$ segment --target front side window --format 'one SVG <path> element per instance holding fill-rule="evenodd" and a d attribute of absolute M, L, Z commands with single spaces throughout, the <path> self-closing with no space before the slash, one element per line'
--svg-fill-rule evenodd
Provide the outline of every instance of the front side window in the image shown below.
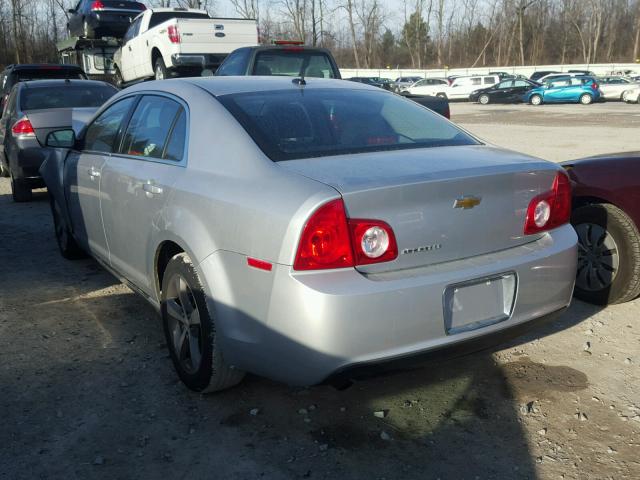
<path fill-rule="evenodd" d="M 186 139 L 186 115 L 185 110 L 181 109 L 175 122 L 168 142 L 164 153 L 163 158 L 167 160 L 180 161 L 183 159 Z"/>
<path fill-rule="evenodd" d="M 138 104 L 132 116 L 123 139 L 121 152 L 125 154 L 159 159 L 163 157 L 164 147 L 177 115 L 182 107 L 176 101 L 160 96 L 149 95 L 143 97 Z"/>
<path fill-rule="evenodd" d="M 474 139 L 430 110 L 411 101 L 389 93 L 342 89 L 302 89 L 296 90 L 258 92 L 223 95 L 218 98 L 245 129 L 267 156 L 274 161 L 388 150 L 421 148 L 438 146 L 478 144 Z"/>
<path fill-rule="evenodd" d="M 107 109 L 87 127 L 84 137 L 84 150 L 108 153 L 114 152 L 114 145 L 120 131 L 123 121 L 127 116 L 134 102 L 134 97 L 128 97 L 112 105 Z"/>

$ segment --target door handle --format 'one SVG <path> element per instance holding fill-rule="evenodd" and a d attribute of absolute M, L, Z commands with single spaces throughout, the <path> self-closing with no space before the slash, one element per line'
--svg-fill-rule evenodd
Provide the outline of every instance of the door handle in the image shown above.
<path fill-rule="evenodd" d="M 149 182 L 143 184 L 143 190 L 147 193 L 147 197 L 148 196 L 158 195 L 163 193 L 163 189 L 161 187 Z"/>
<path fill-rule="evenodd" d="M 93 180 L 96 178 L 100 177 L 101 173 L 93 167 L 91 167 L 90 169 L 89 167 L 88 173 L 89 177 Z"/>

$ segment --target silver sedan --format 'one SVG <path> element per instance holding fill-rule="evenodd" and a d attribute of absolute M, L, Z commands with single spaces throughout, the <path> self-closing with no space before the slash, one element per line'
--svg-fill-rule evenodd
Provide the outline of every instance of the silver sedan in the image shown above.
<path fill-rule="evenodd" d="M 246 371 L 296 385 L 347 381 L 373 369 L 495 342 L 566 309 L 571 299 L 576 269 L 576 234 L 569 224 L 571 192 L 566 174 L 553 164 L 485 144 L 428 109 L 392 93 L 359 84 L 334 80 L 248 77 L 182 79 L 145 83 L 122 91 L 103 107 L 76 140 L 68 131 L 51 132 L 47 144 L 59 147 L 41 169 L 51 193 L 56 235 L 62 254 L 70 259 L 87 252 L 145 298 L 161 313 L 166 338 L 177 373 L 188 387 L 197 391 L 219 390 L 238 383 Z"/>

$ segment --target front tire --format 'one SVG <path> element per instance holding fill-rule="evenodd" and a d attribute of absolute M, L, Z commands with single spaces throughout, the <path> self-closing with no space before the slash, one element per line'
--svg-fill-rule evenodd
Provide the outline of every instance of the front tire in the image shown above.
<path fill-rule="evenodd" d="M 489 104 L 490 103 L 490 99 L 489 95 L 483 94 L 479 96 L 478 100 L 480 104 L 485 105 Z"/>
<path fill-rule="evenodd" d="M 244 372 L 233 368 L 225 363 L 221 352 L 216 328 L 214 312 L 210 312 L 206 301 L 206 297 L 197 273 L 187 253 L 180 253 L 170 260 L 163 275 L 161 298 L 161 315 L 166 340 L 174 366 L 181 380 L 189 389 L 199 392 L 212 392 L 229 388 L 240 382 L 244 376 Z"/>
<path fill-rule="evenodd" d="M 593 98 L 591 94 L 585 93 L 586 94 L 582 94 L 579 99 L 579 102 L 584 105 L 588 105 L 592 103 L 593 102 Z"/>
<path fill-rule="evenodd" d="M 540 105 L 543 103 L 542 96 L 537 94 L 535 94 L 530 97 L 530 104 L 536 106 Z"/>
<path fill-rule="evenodd" d="M 16 179 L 11 175 L 11 183 L 12 197 L 14 201 L 20 203 L 24 202 L 28 202 L 32 200 L 32 190 L 30 185 L 23 179 Z"/>
<path fill-rule="evenodd" d="M 578 234 L 579 241 L 578 250 L 579 254 L 575 293 L 576 297 L 587 302 L 602 305 L 627 302 L 640 295 L 640 235 L 636 225 L 623 211 L 611 204 L 590 204 L 576 209 L 573 213 L 571 221 Z"/>
<path fill-rule="evenodd" d="M 74 239 L 68 226 L 63 218 L 59 204 L 51 196 L 50 203 L 54 225 L 54 230 L 59 250 L 63 258 L 70 260 L 85 258 L 87 255 L 79 246 Z"/>
<path fill-rule="evenodd" d="M 163 80 L 167 78 L 168 76 L 168 71 L 166 67 L 165 63 L 162 57 L 158 57 L 155 62 L 154 67 L 154 72 L 155 80 Z"/>

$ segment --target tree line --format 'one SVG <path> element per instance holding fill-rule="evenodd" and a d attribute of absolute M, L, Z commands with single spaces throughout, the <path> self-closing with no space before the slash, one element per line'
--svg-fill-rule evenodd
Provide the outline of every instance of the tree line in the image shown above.
<path fill-rule="evenodd" d="M 213 15 L 221 14 L 258 19 L 262 40 L 266 42 L 275 39 L 303 40 L 307 44 L 330 48 L 341 67 L 372 68 L 427 68 L 586 63 L 635 62 L 640 55 L 640 0 L 199 0 L 157 0 L 144 2 L 149 6 L 201 7 Z M 55 44 L 66 37 L 67 10 L 75 5 L 76 0 L 0 0 L 0 64 L 53 61 L 57 59 Z"/>

